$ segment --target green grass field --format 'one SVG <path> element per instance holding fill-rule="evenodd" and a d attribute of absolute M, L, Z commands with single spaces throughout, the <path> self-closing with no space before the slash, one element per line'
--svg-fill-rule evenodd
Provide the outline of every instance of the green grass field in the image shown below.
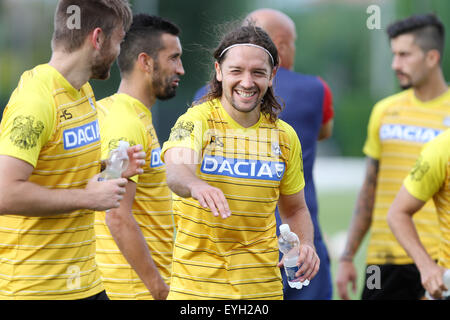
<path fill-rule="evenodd" d="M 323 234 L 327 242 L 330 253 L 333 282 L 333 300 L 339 300 L 335 282 L 338 262 L 337 257 L 337 250 L 333 248 L 345 245 L 345 238 L 343 232 L 346 232 L 349 226 L 353 211 L 358 191 L 357 189 L 347 189 L 334 192 L 326 191 L 318 191 L 319 208 L 319 222 L 321 226 Z M 360 295 L 364 284 L 365 266 L 365 256 L 368 237 L 366 236 L 355 258 L 355 267 L 357 268 L 358 276 L 357 291 L 354 296 L 349 287 L 350 297 L 353 299 L 360 299 Z"/>

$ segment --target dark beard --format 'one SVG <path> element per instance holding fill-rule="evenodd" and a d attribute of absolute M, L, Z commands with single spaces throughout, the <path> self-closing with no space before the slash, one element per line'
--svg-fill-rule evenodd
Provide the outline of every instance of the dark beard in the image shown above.
<path fill-rule="evenodd" d="M 153 88 L 155 88 L 155 95 L 157 99 L 162 100 L 167 100 L 172 98 L 176 96 L 176 89 L 177 87 L 172 86 L 171 83 L 179 77 L 175 75 L 169 78 L 163 78 L 160 73 L 160 67 L 159 63 L 156 62 L 154 66 L 154 73 Z"/>
<path fill-rule="evenodd" d="M 107 80 L 109 78 L 110 74 L 110 65 L 103 64 L 99 65 L 99 64 L 93 66 L 91 72 L 91 79 L 103 80 Z"/>
<path fill-rule="evenodd" d="M 109 78 L 110 74 L 110 70 L 113 63 L 116 58 L 109 53 L 110 49 L 110 44 L 105 47 L 102 48 L 101 52 L 101 56 L 97 59 L 96 60 L 92 66 L 91 71 L 91 78 L 94 79 L 102 80 L 106 80 Z"/>
<path fill-rule="evenodd" d="M 161 84 L 160 82 L 155 85 L 157 85 L 157 89 L 155 93 L 158 100 L 167 100 L 172 98 L 176 96 L 176 87 L 172 87 L 170 84 L 173 80 L 173 78 L 172 78 L 168 80 L 166 84 Z"/>

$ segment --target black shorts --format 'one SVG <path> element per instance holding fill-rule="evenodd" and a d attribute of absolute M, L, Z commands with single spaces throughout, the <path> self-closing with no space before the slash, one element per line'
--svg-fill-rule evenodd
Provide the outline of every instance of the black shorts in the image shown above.
<path fill-rule="evenodd" d="M 107 295 L 105 290 L 103 290 L 103 291 L 97 294 L 80 300 L 88 301 L 93 300 L 109 300 L 109 297 Z"/>
<path fill-rule="evenodd" d="M 387 264 L 385 265 L 375 265 L 370 269 L 371 266 L 366 266 L 366 270 L 372 271 L 378 266 L 380 280 L 377 286 L 374 288 L 374 280 L 375 272 L 371 272 L 367 271 L 366 274 L 361 300 L 417 300 L 423 298 L 425 294 L 425 290 L 421 283 L 420 273 L 415 264 L 397 265 Z"/>

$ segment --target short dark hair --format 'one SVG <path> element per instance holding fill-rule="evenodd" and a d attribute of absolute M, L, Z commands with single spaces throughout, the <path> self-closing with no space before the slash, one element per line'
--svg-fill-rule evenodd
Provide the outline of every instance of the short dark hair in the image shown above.
<path fill-rule="evenodd" d="M 126 34 L 124 40 L 121 45 L 121 51 L 118 60 L 118 64 L 121 74 L 130 72 L 133 68 L 139 54 L 144 52 L 156 60 L 160 50 L 164 49 L 163 44 L 161 40 L 161 36 L 166 33 L 176 36 L 180 35 L 180 30 L 178 26 L 166 19 L 157 16 L 145 14 L 136 14 L 133 18 L 133 22 L 130 28 Z"/>
<path fill-rule="evenodd" d="M 221 64 L 227 56 L 227 52 L 223 53 L 225 49 L 234 44 L 247 43 L 253 44 L 264 48 L 269 51 L 273 59 L 273 62 L 268 55 L 267 58 L 272 68 L 278 66 L 279 62 L 279 58 L 277 49 L 270 37 L 262 28 L 256 26 L 251 21 L 246 25 L 237 27 L 224 35 L 219 44 L 215 49 L 213 53 L 214 60 Z M 281 111 L 282 107 L 274 96 L 273 88 L 269 87 L 263 98 L 263 101 L 261 105 L 261 112 L 270 116 L 271 121 L 276 121 L 278 115 Z M 215 72 L 214 72 L 209 83 L 209 92 L 197 102 L 201 102 L 215 99 L 221 97 L 223 92 L 222 87 L 222 83 L 217 80 Z"/>
<path fill-rule="evenodd" d="M 129 4 L 127 0 L 60 0 L 55 11 L 54 20 L 54 31 L 52 39 L 52 48 L 62 46 L 68 52 L 72 52 L 81 47 L 87 35 L 95 28 L 101 28 L 105 35 L 109 36 L 116 26 L 121 23 L 126 32 L 130 26 L 132 21 L 132 13 Z M 71 8 L 78 8 L 80 11 L 80 24 L 79 28 L 69 28 L 68 21 L 71 15 L 69 13 Z"/>
<path fill-rule="evenodd" d="M 397 21 L 388 26 L 387 33 L 390 39 L 395 38 L 400 35 L 410 33 L 414 35 L 416 44 L 425 52 L 435 49 L 439 51 L 442 60 L 444 50 L 445 34 L 445 28 L 443 24 L 435 14 L 428 14 L 414 15 L 402 20 Z"/>

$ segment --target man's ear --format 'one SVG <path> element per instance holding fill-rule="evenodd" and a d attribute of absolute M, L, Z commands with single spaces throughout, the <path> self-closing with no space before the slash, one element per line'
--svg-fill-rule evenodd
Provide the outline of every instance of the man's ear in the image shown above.
<path fill-rule="evenodd" d="M 100 28 L 95 28 L 89 35 L 89 41 L 95 50 L 100 50 L 105 40 L 105 37 L 102 29 Z"/>
<path fill-rule="evenodd" d="M 441 56 L 439 51 L 435 49 L 430 49 L 426 54 L 426 62 L 429 67 L 435 67 L 435 66 L 440 64 Z"/>
<path fill-rule="evenodd" d="M 273 80 L 275 77 L 278 70 L 278 66 L 274 67 L 273 66 L 272 72 L 270 77 L 269 86 L 272 86 L 273 84 Z"/>
<path fill-rule="evenodd" d="M 221 82 L 223 78 L 221 70 L 220 65 L 216 60 L 215 62 L 215 66 L 216 76 L 216 80 L 219 82 Z"/>
<path fill-rule="evenodd" d="M 154 63 L 153 58 L 146 53 L 145 52 L 141 52 L 138 56 L 137 59 L 137 63 L 140 70 L 150 73 L 153 71 Z"/>

